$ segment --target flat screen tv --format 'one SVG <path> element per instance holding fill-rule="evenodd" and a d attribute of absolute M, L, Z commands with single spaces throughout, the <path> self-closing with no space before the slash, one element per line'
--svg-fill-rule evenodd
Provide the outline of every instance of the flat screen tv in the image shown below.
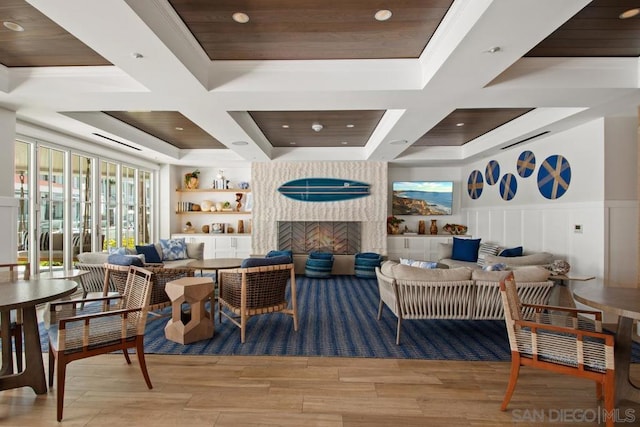
<path fill-rule="evenodd" d="M 392 187 L 392 215 L 421 215 L 425 216 L 444 215 L 451 215 L 453 202 L 453 181 L 404 181 L 400 182 L 393 182 Z"/>

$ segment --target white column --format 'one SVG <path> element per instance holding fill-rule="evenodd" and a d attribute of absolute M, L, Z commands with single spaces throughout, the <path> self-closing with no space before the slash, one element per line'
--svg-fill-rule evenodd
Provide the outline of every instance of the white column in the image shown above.
<path fill-rule="evenodd" d="M 16 120 L 16 114 L 14 112 L 0 108 L 0 148 L 2 151 L 2 156 L 0 156 L 0 239 L 3 243 L 0 247 L 0 263 L 11 263 L 16 261 L 17 257 L 17 217 L 18 201 L 14 195 L 14 176 Z"/>

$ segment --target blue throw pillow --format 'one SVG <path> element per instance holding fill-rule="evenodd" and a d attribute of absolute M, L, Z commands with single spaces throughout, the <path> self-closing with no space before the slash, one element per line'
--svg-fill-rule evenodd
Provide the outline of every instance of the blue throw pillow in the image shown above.
<path fill-rule="evenodd" d="M 160 239 L 160 244 L 163 252 L 162 256 L 163 260 L 167 260 L 169 261 L 174 260 L 187 259 L 186 243 L 184 238 L 178 238 L 176 239 Z"/>
<path fill-rule="evenodd" d="M 463 239 L 453 237 L 453 243 L 452 254 L 451 259 L 460 261 L 477 262 L 480 243 L 481 239 Z"/>
<path fill-rule="evenodd" d="M 115 254 L 111 254 L 108 258 L 108 263 L 118 265 L 124 266 L 128 266 L 132 265 L 140 267 L 144 267 L 144 265 L 141 258 L 137 256 L 127 255 Z"/>
<path fill-rule="evenodd" d="M 162 263 L 162 260 L 154 244 L 139 246 L 137 245 L 135 246 L 137 253 L 145 256 L 145 261 L 148 263 Z"/>
<path fill-rule="evenodd" d="M 507 257 L 514 257 L 523 256 L 523 248 L 524 247 L 520 246 L 518 247 L 510 248 L 502 250 L 499 254 L 498 256 Z"/>
<path fill-rule="evenodd" d="M 276 256 L 264 258 L 247 258 L 243 260 L 240 267 L 243 268 L 248 268 L 253 267 L 273 265 L 284 264 L 291 264 L 291 259 L 286 255 L 279 255 L 281 256 Z"/>
<path fill-rule="evenodd" d="M 279 256 L 288 256 L 291 262 L 293 259 L 293 255 L 292 250 L 270 250 L 265 257 L 268 258 Z"/>

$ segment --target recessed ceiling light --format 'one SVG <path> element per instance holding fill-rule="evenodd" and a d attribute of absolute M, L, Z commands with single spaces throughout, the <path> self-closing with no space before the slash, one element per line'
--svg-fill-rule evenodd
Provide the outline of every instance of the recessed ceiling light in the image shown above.
<path fill-rule="evenodd" d="M 341 144 L 344 145 L 348 145 L 348 141 L 341 141 Z"/>
<path fill-rule="evenodd" d="M 489 53 L 497 53 L 501 51 L 502 50 L 500 46 L 494 46 L 484 52 Z"/>
<path fill-rule="evenodd" d="M 619 18 L 622 19 L 628 19 L 637 16 L 639 13 L 640 15 L 640 8 L 634 8 L 625 11 L 619 15 Z"/>
<path fill-rule="evenodd" d="M 385 21 L 391 18 L 392 14 L 393 13 L 389 10 L 385 9 L 381 9 L 376 12 L 374 16 L 377 21 Z"/>
<path fill-rule="evenodd" d="M 290 126 L 287 124 L 283 124 L 281 127 L 285 129 L 288 129 Z"/>
<path fill-rule="evenodd" d="M 465 123 L 463 122 L 459 122 L 461 123 L 456 123 L 457 128 L 458 127 L 461 127 L 465 125 Z"/>
<path fill-rule="evenodd" d="M 406 140 L 395 140 L 388 143 L 391 145 L 403 145 L 408 143 L 408 141 Z"/>
<path fill-rule="evenodd" d="M 141 53 L 135 52 L 134 52 L 131 54 L 133 58 L 138 59 L 140 59 L 144 57 Z"/>
<path fill-rule="evenodd" d="M 175 127 L 175 130 L 179 131 L 183 131 L 185 129 L 182 127 Z"/>
<path fill-rule="evenodd" d="M 4 21 L 3 23 L 4 27 L 12 31 L 19 32 L 25 31 L 24 30 L 24 28 L 20 25 L 14 22 L 8 21 Z"/>
<path fill-rule="evenodd" d="M 292 145 L 296 145 L 296 142 L 293 141 L 288 144 Z"/>
<path fill-rule="evenodd" d="M 356 126 L 353 124 L 347 124 L 346 127 L 349 128 L 353 128 Z"/>
<path fill-rule="evenodd" d="M 248 15 L 246 13 L 240 12 L 235 12 L 237 13 L 233 13 L 232 18 L 235 22 L 243 24 L 248 23 L 250 19 Z"/>
<path fill-rule="evenodd" d="M 248 142 L 244 141 L 236 141 L 232 142 L 232 145 L 239 146 L 244 146 L 248 145 Z"/>

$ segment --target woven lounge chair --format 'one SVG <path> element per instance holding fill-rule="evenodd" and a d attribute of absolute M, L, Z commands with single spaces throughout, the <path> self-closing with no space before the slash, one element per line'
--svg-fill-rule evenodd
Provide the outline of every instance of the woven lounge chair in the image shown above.
<path fill-rule="evenodd" d="M 147 370 L 144 355 L 144 335 L 151 292 L 151 272 L 139 267 L 129 266 L 124 294 L 105 297 L 57 302 L 51 303 L 51 325 L 48 330 L 49 340 L 49 387 L 53 386 L 54 372 L 57 366 L 56 386 L 57 390 L 57 420 L 61 421 L 63 412 L 66 365 L 72 361 L 121 350 L 128 364 L 131 363 L 128 353 L 128 348 L 135 348 L 143 375 L 149 390 L 152 386 Z M 84 310 L 79 308 L 81 304 L 85 306 Z M 113 300 L 117 304 L 110 304 Z"/>
<path fill-rule="evenodd" d="M 604 406 L 607 426 L 612 427 L 614 423 L 612 418 L 614 414 L 614 336 L 601 332 L 601 312 L 595 311 L 543 305 L 520 304 L 515 281 L 512 274 L 499 282 L 512 358 L 509 383 L 501 407 L 502 411 L 506 410 L 515 388 L 521 366 L 527 366 L 594 380 L 597 385 L 596 391 L 598 398 L 604 397 Z M 526 309 L 533 309 L 533 313 L 529 319 L 523 315 Z M 594 316 L 595 322 L 590 321 L 580 315 Z M 554 314 L 564 312 L 565 316 Z"/>
<path fill-rule="evenodd" d="M 13 344 L 16 356 L 16 368 L 18 373 L 23 371 L 23 345 L 22 322 L 22 314 L 21 310 L 15 310 L 7 314 L 3 313 L 3 317 L 0 321 L 9 325 L 9 332 L 8 336 L 13 339 Z M 22 279 L 27 280 L 30 278 L 30 263 L 23 264 L 9 263 L 7 264 L 0 264 L 0 282 L 12 281 L 19 279 L 19 267 L 24 266 L 23 275 Z M 8 374 L 13 372 L 13 364 L 3 360 L 3 374 Z M 11 347 L 11 343 L 7 343 L 8 346 Z M 9 365 L 4 367 L 5 362 Z"/>
<path fill-rule="evenodd" d="M 220 323 L 223 315 L 241 329 L 241 342 L 244 343 L 247 321 L 251 316 L 277 312 L 281 312 L 293 316 L 294 330 L 298 331 L 296 287 L 294 265 L 290 263 L 246 268 L 219 270 L 218 274 L 219 280 L 219 291 L 218 306 Z M 289 282 L 291 286 L 291 309 L 286 298 L 286 289 Z"/>
<path fill-rule="evenodd" d="M 171 306 L 171 301 L 165 290 L 166 283 L 173 280 L 184 277 L 193 277 L 195 270 L 189 267 L 179 268 L 166 268 L 158 266 L 149 266 L 145 265 L 145 269 L 152 273 L 151 279 L 152 285 L 150 301 L 148 309 L 150 314 L 158 318 L 170 316 L 172 314 L 161 315 L 155 312 Z M 106 263 L 108 264 L 104 264 L 105 274 L 103 285 L 103 296 L 112 286 L 118 293 L 122 294 L 127 280 L 128 267 Z"/>

